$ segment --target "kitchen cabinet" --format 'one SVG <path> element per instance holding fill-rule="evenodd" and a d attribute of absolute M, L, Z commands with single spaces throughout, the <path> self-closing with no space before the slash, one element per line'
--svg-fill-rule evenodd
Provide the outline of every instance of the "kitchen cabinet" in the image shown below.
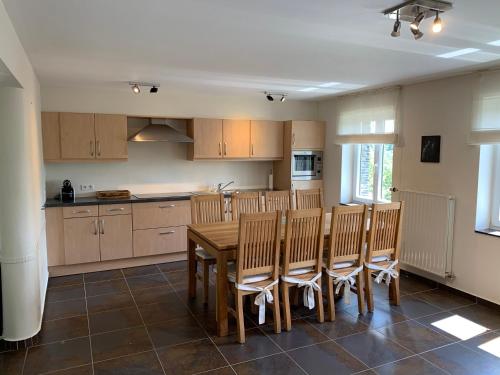
<path fill-rule="evenodd" d="M 57 161 L 61 159 L 60 125 L 58 112 L 42 112 L 41 118 L 42 130 L 43 153 L 44 160 L 48 161 L 52 160 Z"/>
<path fill-rule="evenodd" d="M 219 119 L 204 119 L 196 118 L 189 121 L 188 124 L 187 134 L 195 140 L 193 144 L 188 145 L 188 157 L 190 160 L 201 159 L 214 159 L 222 157 L 223 129 L 223 121 Z"/>
<path fill-rule="evenodd" d="M 320 121 L 291 121 L 292 143 L 292 149 L 319 150 L 323 150 L 324 146 L 325 132 L 325 123 Z"/>
<path fill-rule="evenodd" d="M 187 238 L 186 234 L 187 228 L 186 226 L 181 226 L 177 227 L 172 227 L 151 229 L 134 231 L 134 257 L 153 255 L 172 253 L 183 252 L 187 251 Z"/>
<path fill-rule="evenodd" d="M 60 113 L 60 128 L 61 150 L 61 155 L 62 159 L 95 159 L 95 139 L 94 118 L 94 114 L 90 113 Z"/>
<path fill-rule="evenodd" d="M 283 122 L 277 121 L 255 120 L 257 121 L 252 120 L 250 124 L 250 153 L 251 158 L 269 159 L 283 159 L 283 131 L 284 127 Z"/>
<path fill-rule="evenodd" d="M 133 256 L 132 235 L 132 215 L 121 215 L 106 216 L 99 216 L 99 233 L 100 257 L 101 261 L 117 259 L 131 258 Z"/>
<path fill-rule="evenodd" d="M 223 120 L 223 158 L 250 158 L 250 121 L 246 120 Z"/>
<path fill-rule="evenodd" d="M 76 218 L 64 219 L 64 238 L 65 260 L 66 265 L 94 262 L 100 261 L 99 230 L 98 217 L 84 217 L 82 218 Z"/>
<path fill-rule="evenodd" d="M 95 114 L 95 151 L 96 159 L 128 159 L 127 126 L 127 117 L 123 115 Z"/>
<path fill-rule="evenodd" d="M 165 201 L 167 202 L 135 203 L 133 206 L 133 230 L 143 229 L 162 228 L 185 225 L 191 223 L 191 216 L 190 201 Z"/>
<path fill-rule="evenodd" d="M 47 258 L 48 266 L 56 266 L 65 264 L 64 237 L 64 230 L 63 209 L 59 207 L 49 208 L 45 209 L 46 230 Z"/>

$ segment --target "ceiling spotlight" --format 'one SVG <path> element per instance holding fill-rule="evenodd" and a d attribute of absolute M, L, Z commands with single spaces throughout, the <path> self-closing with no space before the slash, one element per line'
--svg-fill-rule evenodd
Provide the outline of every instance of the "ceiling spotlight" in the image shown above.
<path fill-rule="evenodd" d="M 286 95 L 282 95 L 280 100 L 281 102 L 285 102 L 286 100 Z"/>
<path fill-rule="evenodd" d="M 418 28 L 416 29 L 411 28 L 411 31 L 413 35 L 415 40 L 417 40 L 423 37 L 424 33 L 421 32 Z"/>
<path fill-rule="evenodd" d="M 274 100 L 273 96 L 269 93 L 265 93 L 266 95 L 267 100 L 273 102 L 271 101 L 275 101 Z"/>
<path fill-rule="evenodd" d="M 150 89 L 150 93 L 157 93 L 158 91 L 158 87 L 154 86 Z"/>
<path fill-rule="evenodd" d="M 401 21 L 400 23 L 399 16 L 399 9 L 397 12 L 397 18 L 395 22 L 393 27 L 393 31 L 391 32 L 391 36 L 394 37 L 399 37 L 400 35 Z"/>
<path fill-rule="evenodd" d="M 138 84 L 134 84 L 133 83 L 132 88 L 133 93 L 138 94 L 140 93 L 140 88 Z"/>
<path fill-rule="evenodd" d="M 439 12 L 440 11 L 436 10 L 436 15 L 435 19 L 433 23 L 432 29 L 434 33 L 438 33 L 441 32 L 442 28 L 442 22 L 440 18 L 439 17 Z"/>
<path fill-rule="evenodd" d="M 412 23 L 410 24 L 410 28 L 413 30 L 417 30 L 418 32 L 419 26 L 421 22 L 424 18 L 425 17 L 425 13 L 423 12 L 419 12 Z"/>

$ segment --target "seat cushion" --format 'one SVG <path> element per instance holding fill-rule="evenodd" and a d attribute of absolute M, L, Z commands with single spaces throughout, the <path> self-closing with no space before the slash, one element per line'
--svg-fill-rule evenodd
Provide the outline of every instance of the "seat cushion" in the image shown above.
<path fill-rule="evenodd" d="M 272 274 L 270 273 L 266 273 L 268 274 L 264 274 L 249 276 L 247 276 L 243 278 L 243 284 L 255 283 L 269 279 L 271 279 Z M 234 263 L 229 263 L 228 266 L 228 280 L 233 283 L 237 282 L 236 281 L 236 264 Z"/>
<path fill-rule="evenodd" d="M 383 256 L 377 256 L 373 257 L 371 262 L 374 263 L 383 262 L 389 260 L 389 257 L 385 255 L 381 255 Z"/>
<path fill-rule="evenodd" d="M 207 252 L 207 251 L 200 247 L 197 247 L 195 251 L 197 257 L 198 257 L 204 260 L 214 260 L 215 258 Z"/>
<path fill-rule="evenodd" d="M 340 269 L 349 268 L 354 266 L 356 262 L 354 261 L 346 261 L 344 262 L 334 263 L 334 265 L 333 269 Z M 327 268 L 327 265 L 325 260 L 323 263 L 323 268 Z"/>
<path fill-rule="evenodd" d="M 293 276 L 305 274 L 314 271 L 314 268 L 312 267 L 304 267 L 306 268 L 302 268 L 294 269 L 289 271 L 288 276 Z M 282 269 L 280 266 L 280 274 L 283 274 Z"/>

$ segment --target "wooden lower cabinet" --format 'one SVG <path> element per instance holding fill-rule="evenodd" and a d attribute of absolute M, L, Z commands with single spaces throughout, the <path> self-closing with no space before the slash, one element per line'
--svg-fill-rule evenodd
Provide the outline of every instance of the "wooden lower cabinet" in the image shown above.
<path fill-rule="evenodd" d="M 66 265 L 94 262 L 100 261 L 99 230 L 98 217 L 87 217 L 85 218 L 76 218 L 64 219 L 64 238 L 65 260 Z"/>
<path fill-rule="evenodd" d="M 187 251 L 187 238 L 186 234 L 187 228 L 186 226 L 180 226 L 178 227 L 172 227 L 151 229 L 139 230 L 135 230 L 133 235 L 134 239 L 134 257 L 147 256 L 152 255 L 172 253 L 183 252 Z"/>
<path fill-rule="evenodd" d="M 132 215 L 114 215 L 112 216 L 103 216 L 99 217 L 99 222 L 100 258 L 101 261 L 128 258 L 133 257 L 132 238 Z"/>
<path fill-rule="evenodd" d="M 190 201 L 186 200 L 181 201 L 154 202 L 150 203 L 137 203 L 132 205 L 133 217 L 133 230 L 142 229 L 163 228 L 179 226 L 189 224 L 191 221 L 191 216 Z"/>

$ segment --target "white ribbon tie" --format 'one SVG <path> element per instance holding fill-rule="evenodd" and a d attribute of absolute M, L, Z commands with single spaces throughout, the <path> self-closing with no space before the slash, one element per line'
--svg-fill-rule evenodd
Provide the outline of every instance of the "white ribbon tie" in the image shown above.
<path fill-rule="evenodd" d="M 335 292 L 337 295 L 339 292 L 341 287 L 344 286 L 344 299 L 346 304 L 350 304 L 351 294 L 351 286 L 355 285 L 355 281 L 354 276 L 355 276 L 364 269 L 362 265 L 346 275 L 338 274 L 331 270 L 325 269 L 325 271 L 330 277 L 334 278 L 334 284 L 337 285 Z"/>
<path fill-rule="evenodd" d="M 315 306 L 314 290 L 321 291 L 320 286 L 315 282 L 322 276 L 321 272 L 309 280 L 305 280 L 297 278 L 290 276 L 282 276 L 281 279 L 286 282 L 293 284 L 297 284 L 298 288 L 304 287 L 303 298 L 304 302 L 304 306 L 310 308 L 308 309 L 313 309 Z"/>
<path fill-rule="evenodd" d="M 376 271 L 380 271 L 374 281 L 380 284 L 383 281 L 385 276 L 385 281 L 386 285 L 389 285 L 390 283 L 391 278 L 396 278 L 400 277 L 398 271 L 393 268 L 398 264 L 398 260 L 394 260 L 389 266 L 384 268 L 372 263 L 365 263 L 365 266 L 369 269 Z"/>
<path fill-rule="evenodd" d="M 235 287 L 240 290 L 257 292 L 261 292 L 255 297 L 255 305 L 259 305 L 259 324 L 265 323 L 265 316 L 266 300 L 268 303 L 272 303 L 274 299 L 270 289 L 280 281 L 277 279 L 270 284 L 264 287 L 252 286 L 253 285 L 241 284 L 235 283 Z"/>

